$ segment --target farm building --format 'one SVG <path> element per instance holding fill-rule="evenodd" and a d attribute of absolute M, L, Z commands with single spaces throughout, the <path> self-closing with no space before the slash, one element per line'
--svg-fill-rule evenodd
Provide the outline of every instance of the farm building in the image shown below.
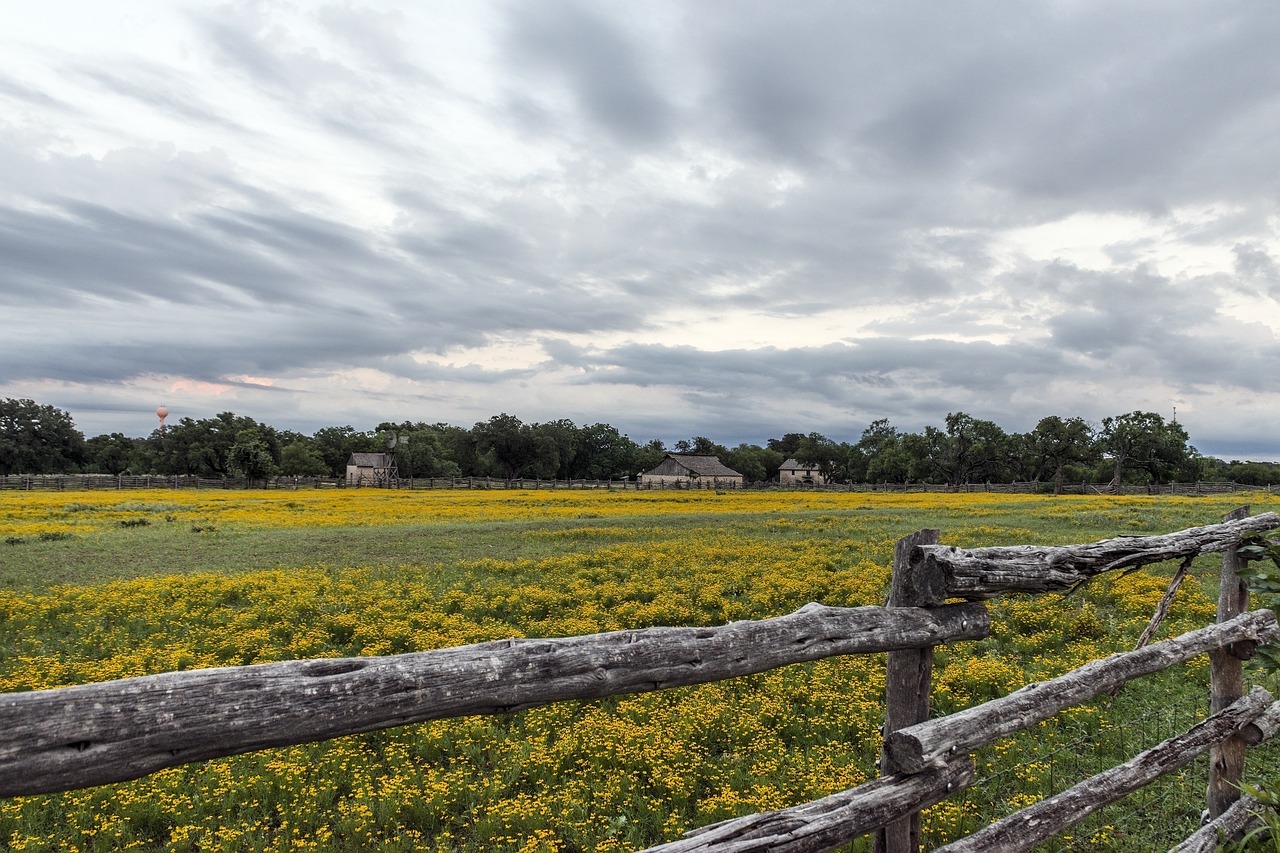
<path fill-rule="evenodd" d="M 715 456 L 707 456 L 669 453 L 657 466 L 639 476 L 639 483 L 644 484 L 701 488 L 738 488 L 744 484 L 745 476 L 722 464 Z"/>
<path fill-rule="evenodd" d="M 397 473 L 394 454 L 374 452 L 353 452 L 346 465 L 346 486 L 369 486 L 386 487 L 397 477 Z"/>
<path fill-rule="evenodd" d="M 779 469 L 779 485 L 825 485 L 825 477 L 821 474 L 817 465 L 812 463 L 801 464 L 793 457 L 783 462 Z"/>

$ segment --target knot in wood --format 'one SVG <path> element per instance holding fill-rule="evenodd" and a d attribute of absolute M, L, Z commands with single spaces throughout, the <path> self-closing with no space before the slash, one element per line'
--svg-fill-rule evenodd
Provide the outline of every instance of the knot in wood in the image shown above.
<path fill-rule="evenodd" d="M 1046 562 L 1049 567 L 1056 570 L 1063 570 L 1070 571 L 1074 570 L 1075 566 L 1070 553 L 1059 551 L 1057 552 L 1050 552 L 1047 557 Z"/>

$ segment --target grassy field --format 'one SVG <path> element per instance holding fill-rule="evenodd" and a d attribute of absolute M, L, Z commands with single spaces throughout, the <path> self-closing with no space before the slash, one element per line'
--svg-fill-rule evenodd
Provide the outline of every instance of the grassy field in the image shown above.
<path fill-rule="evenodd" d="M 514 636 L 561 636 L 652 625 L 705 625 L 785 614 L 810 601 L 848 607 L 883 602 L 894 540 L 921 527 L 938 527 L 946 544 L 1074 543 L 1127 534 L 1161 533 L 1216 521 L 1241 498 L 1056 498 L 1039 496 L 666 492 L 361 492 L 110 492 L 0 494 L 0 691 L 29 690 L 172 670 L 312 657 L 391 654 Z M 0 846 L 18 850 L 613 850 L 643 847 L 715 820 L 818 798 L 876 775 L 884 659 L 864 656 L 803 665 L 713 685 L 589 703 L 564 703 L 511 715 L 446 721 L 171 769 L 134 782 L 62 794 L 0 801 Z M 1100 579 L 1073 596 L 994 601 L 992 637 L 939 650 L 933 713 L 945 714 L 1133 645 L 1175 567 Z M 936 843 L 1122 759 L 1166 735 L 1152 720 L 1203 713 L 1207 666 L 1200 660 L 1168 678 L 1145 679 L 1126 690 L 1112 707 L 1086 705 L 978 757 L 984 784 L 926 813 L 926 833 Z M 1190 770 L 1159 803 L 1092 824 L 1073 840 L 1120 849 L 1145 849 L 1196 825 L 1203 771 Z M 1218 559 L 1204 557 L 1179 596 L 1162 637 L 1201 626 L 1213 620 Z M 1278 509 L 1270 495 L 1252 495 L 1254 512 Z"/>

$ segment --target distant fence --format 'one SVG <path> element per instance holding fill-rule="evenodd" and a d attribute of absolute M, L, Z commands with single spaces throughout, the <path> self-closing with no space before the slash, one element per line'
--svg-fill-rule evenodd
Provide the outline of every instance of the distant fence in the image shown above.
<path fill-rule="evenodd" d="M 838 655 L 888 652 L 881 778 L 809 803 L 704 826 L 650 850 L 666 853 L 830 850 L 871 832 L 881 853 L 915 853 L 921 844 L 920 810 L 955 795 L 976 781 L 971 754 L 1129 682 L 1208 654 L 1211 661 L 1211 715 L 1186 731 L 1086 780 L 945 845 L 945 851 L 1027 851 L 1110 804 L 1209 753 L 1208 824 L 1177 846 L 1180 851 L 1210 851 L 1249 822 L 1254 804 L 1237 790 L 1246 749 L 1280 734 L 1280 704 L 1261 686 L 1246 691 L 1239 663 L 1259 645 L 1280 641 L 1280 626 L 1271 610 L 1249 611 L 1235 550 L 1243 535 L 1280 528 L 1275 512 L 1251 517 L 1243 507 L 1222 523 L 1157 536 L 1123 537 L 1083 545 L 958 548 L 939 544 L 939 530 L 922 530 L 897 542 L 889 605 L 841 608 L 810 604 L 787 616 L 714 627 L 661 627 L 566 638 L 522 638 L 385 657 L 301 660 L 164 674 L 0 696 L 0 797 L 62 791 L 126 780 L 190 762 L 462 715 L 506 713 L 564 700 L 592 699 L 705 683 Z M 1206 552 L 1224 553 L 1217 624 L 1097 660 L 1059 676 L 944 717 L 928 719 L 934 646 L 990 636 L 990 621 L 984 600 L 1010 593 L 1067 591 L 1102 573 L 1176 559 L 1184 562 L 1151 624 L 1154 630 L 1193 557 Z"/>
<path fill-rule="evenodd" d="M 44 474 L 0 476 L 0 490 L 49 491 L 145 489 L 150 488 L 211 490 L 257 488 L 285 490 L 341 488 L 420 490 L 448 489 L 521 490 L 784 490 L 789 491 L 923 493 L 984 493 L 1032 494 L 1047 492 L 1052 485 L 1033 480 L 1008 483 L 970 483 L 958 485 L 919 483 L 788 484 L 764 482 L 737 486 L 692 480 L 686 482 L 640 483 L 633 480 L 554 479 L 471 477 L 401 477 L 388 484 L 351 485 L 341 478 L 303 477 L 277 477 L 251 480 L 235 477 L 204 477 L 189 475 Z M 1064 483 L 1062 494 L 1182 495 L 1189 496 L 1263 491 L 1269 493 L 1280 488 L 1228 482 L 1195 482 L 1113 486 L 1108 483 Z"/>

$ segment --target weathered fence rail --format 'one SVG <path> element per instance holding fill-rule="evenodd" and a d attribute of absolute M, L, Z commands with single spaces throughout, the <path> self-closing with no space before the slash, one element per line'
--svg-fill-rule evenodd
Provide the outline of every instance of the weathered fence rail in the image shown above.
<path fill-rule="evenodd" d="M 1045 799 L 968 836 L 937 849 L 949 853 L 977 853 L 994 850 L 1016 853 L 1030 849 L 1076 823 L 1084 817 L 1154 781 L 1160 776 L 1184 766 L 1216 744 L 1230 737 L 1273 705 L 1273 696 L 1258 686 L 1248 695 L 1196 725 L 1184 734 L 1170 739 L 1119 765 Z"/>
<path fill-rule="evenodd" d="M 593 699 L 710 682 L 843 654 L 863 654 L 986 636 L 990 625 L 982 606 L 960 605 L 934 610 L 869 607 L 843 609 L 811 604 L 788 616 L 711 628 L 654 628 L 559 639 L 510 639 L 433 651 L 374 658 L 319 659 L 169 673 L 66 688 L 0 695 L 0 795 L 42 793 L 129 779 L 178 764 L 442 718 L 513 711 L 569 699 Z"/>
<path fill-rule="evenodd" d="M 1262 805 L 1253 797 L 1247 794 L 1240 797 L 1218 818 L 1205 824 L 1180 844 L 1173 848 L 1174 853 L 1216 853 L 1221 845 L 1221 839 L 1238 837 L 1251 823 L 1257 820 L 1257 814 Z"/>
<path fill-rule="evenodd" d="M 1063 675 L 936 720 L 927 718 L 933 646 L 986 637 L 991 629 L 983 600 L 1002 593 L 1070 589 L 1100 573 L 1210 552 L 1224 552 L 1224 595 L 1239 594 L 1230 563 L 1242 535 L 1280 528 L 1280 516 L 1270 512 L 1160 536 L 1126 537 L 1077 546 L 959 549 L 938 545 L 937 530 L 904 538 L 895 551 L 893 589 L 887 607 L 833 608 L 812 603 L 787 616 L 704 628 L 654 628 L 557 639 L 515 639 L 386 657 L 308 660 L 170 673 L 55 689 L 0 695 L 0 797 L 52 792 L 130 779 L 188 762 L 454 716 L 508 712 L 568 699 L 592 699 L 716 681 L 838 655 L 890 652 L 882 778 L 813 802 L 695 829 L 681 839 L 649 849 L 666 852 L 823 851 L 876 831 L 878 850 L 918 850 L 920 810 L 974 783 L 970 753 L 1137 678 L 1159 672 L 1205 653 L 1214 654 L 1214 714 L 1189 730 L 1105 772 L 949 844 L 944 850 L 1027 850 L 1104 806 L 1227 741 L 1252 747 L 1280 733 L 1280 705 L 1262 688 L 1231 697 L 1215 671 L 1224 658 L 1248 657 L 1257 645 L 1280 641 L 1280 625 L 1270 610 L 1230 614 L 1233 605 L 1221 608 L 1219 623 L 1128 652 L 1090 662 Z M 1217 832 L 1238 833 L 1249 821 L 1239 802 L 1219 802 L 1211 824 L 1188 838 L 1179 849 L 1205 851 Z M 1210 774 L 1237 771 L 1213 761 Z M 1240 779 L 1216 779 L 1219 793 Z"/>
<path fill-rule="evenodd" d="M 920 603 L 939 604 L 950 597 L 977 600 L 1013 592 L 1067 591 L 1102 573 L 1208 553 L 1221 553 L 1233 547 L 1243 534 L 1263 532 L 1280 527 L 1280 514 L 1267 513 L 1209 526 L 1197 527 L 1165 535 L 1120 537 L 1083 545 L 1061 546 L 1016 546 L 967 549 L 936 545 L 922 546 L 910 554 L 907 572 L 924 592 L 926 600 Z"/>
<path fill-rule="evenodd" d="M 940 802 L 952 793 L 972 784 L 975 777 L 972 759 L 965 755 L 947 764 L 928 768 L 917 774 L 882 777 L 857 787 L 796 807 L 741 817 L 693 830 L 683 839 L 649 848 L 645 853 L 747 853 L 751 851 L 787 851 L 791 853 L 826 850 L 873 831 L 918 810 Z"/>
<path fill-rule="evenodd" d="M 945 716 L 889 733 L 885 745 L 899 766 L 913 773 L 957 753 L 970 753 L 1122 685 L 1138 677 L 1153 674 L 1207 652 L 1243 641 L 1266 643 L 1280 638 L 1275 616 L 1270 610 L 1260 610 L 1131 652 L 1121 653 L 1091 662 L 1060 677 L 1024 687 L 1007 696 Z"/>

